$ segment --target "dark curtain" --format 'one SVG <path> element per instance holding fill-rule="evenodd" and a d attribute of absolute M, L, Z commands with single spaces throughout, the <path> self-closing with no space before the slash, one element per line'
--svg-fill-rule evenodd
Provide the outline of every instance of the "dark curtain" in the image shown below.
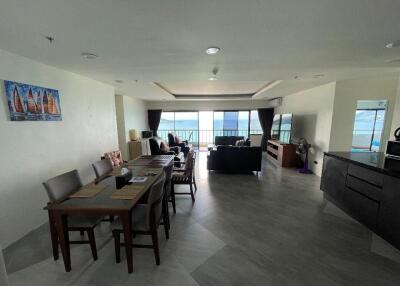
<path fill-rule="evenodd" d="M 266 151 L 267 147 L 267 142 L 271 137 L 271 130 L 273 122 L 274 113 L 274 109 L 272 108 L 264 108 L 262 109 L 258 109 L 258 114 L 261 127 L 263 131 L 263 133 L 261 145 L 263 151 Z"/>
<path fill-rule="evenodd" d="M 162 111 L 161 109 L 157 110 L 148 110 L 148 121 L 149 129 L 153 132 L 153 136 L 157 136 L 157 131 L 160 123 Z"/>

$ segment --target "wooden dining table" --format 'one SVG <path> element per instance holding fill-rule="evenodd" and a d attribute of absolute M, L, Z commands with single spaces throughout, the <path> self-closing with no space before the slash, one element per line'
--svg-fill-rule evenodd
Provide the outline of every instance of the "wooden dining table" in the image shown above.
<path fill-rule="evenodd" d="M 132 241 L 132 210 L 140 199 L 151 187 L 158 178 L 163 172 L 163 168 L 173 163 L 173 156 L 165 157 L 162 158 L 154 156 L 153 164 L 142 164 L 139 159 L 136 165 L 133 159 L 130 164 L 126 164 L 120 168 L 114 169 L 110 177 L 98 183 L 101 186 L 105 186 L 103 190 L 92 197 L 82 198 L 67 198 L 60 202 L 52 204 L 48 204 L 46 208 L 48 212 L 49 216 L 51 234 L 54 258 L 58 259 L 58 249 L 57 240 L 60 246 L 66 272 L 71 271 L 70 245 L 68 229 L 68 216 L 74 215 L 85 216 L 118 216 L 123 227 L 124 239 L 125 242 Z M 116 199 L 111 197 L 117 190 L 115 182 L 115 177 L 122 173 L 126 172 L 126 168 L 131 172 L 133 176 L 147 176 L 146 182 L 140 183 L 133 183 L 142 186 L 140 193 L 132 199 Z M 125 247 L 128 269 L 128 273 L 133 273 L 133 266 L 132 247 Z"/>

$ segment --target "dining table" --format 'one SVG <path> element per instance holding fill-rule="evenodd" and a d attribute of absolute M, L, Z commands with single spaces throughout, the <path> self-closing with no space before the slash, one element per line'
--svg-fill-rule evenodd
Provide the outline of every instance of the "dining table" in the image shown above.
<path fill-rule="evenodd" d="M 125 242 L 132 241 L 132 210 L 138 202 L 151 188 L 154 183 L 162 174 L 166 166 L 173 164 L 174 156 L 166 155 L 160 155 L 164 157 L 154 156 L 143 156 L 128 162 L 122 166 L 116 168 L 110 173 L 109 177 L 99 182 L 92 182 L 86 185 L 76 192 L 78 192 L 93 187 L 94 185 L 102 187 L 100 192 L 98 192 L 93 196 L 80 197 L 73 194 L 56 203 L 48 203 L 45 209 L 48 211 L 54 259 L 58 259 L 58 245 L 59 243 L 64 263 L 64 267 L 67 272 L 71 271 L 70 243 L 68 229 L 68 216 L 118 216 L 122 226 Z M 131 197 L 123 195 L 128 192 L 129 187 L 124 187 L 118 190 L 116 187 L 115 178 L 125 174 L 130 171 L 133 177 L 144 177 L 148 178 L 144 182 L 132 183 L 135 187 L 135 195 Z M 132 247 L 125 247 L 128 271 L 128 273 L 133 273 L 133 264 Z"/>

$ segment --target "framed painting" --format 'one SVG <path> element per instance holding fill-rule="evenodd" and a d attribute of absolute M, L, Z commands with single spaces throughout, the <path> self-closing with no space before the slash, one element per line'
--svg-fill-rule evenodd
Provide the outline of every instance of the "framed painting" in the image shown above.
<path fill-rule="evenodd" d="M 5 80 L 4 83 L 5 89 L 5 93 L 10 114 L 11 121 L 62 121 L 60 102 L 60 98 L 58 90 L 31 85 Z"/>

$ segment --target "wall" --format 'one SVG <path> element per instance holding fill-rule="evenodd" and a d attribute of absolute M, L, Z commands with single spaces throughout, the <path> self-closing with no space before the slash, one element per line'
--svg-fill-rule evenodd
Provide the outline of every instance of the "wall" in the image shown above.
<path fill-rule="evenodd" d="M 382 150 L 384 150 L 388 139 L 392 123 L 393 114 L 397 92 L 399 79 L 398 74 L 390 74 L 374 77 L 337 81 L 336 88 L 332 126 L 332 130 L 330 138 L 330 151 L 351 151 L 355 114 L 357 106 L 357 100 L 388 100 L 388 106 L 385 127 L 382 144 Z"/>
<path fill-rule="evenodd" d="M 281 106 L 275 109 L 275 113 L 293 113 L 293 117 L 292 138 L 305 138 L 312 146 L 309 155 L 310 169 L 316 174 L 320 176 L 322 172 L 323 152 L 328 151 L 330 137 L 334 98 L 335 94 L 335 83 L 331 83 L 314 88 L 284 97 Z M 317 160 L 317 164 L 313 163 Z"/>
<path fill-rule="evenodd" d="M 193 110 L 209 111 L 218 110 L 231 110 L 250 109 L 254 109 L 268 107 L 270 103 L 266 100 L 217 100 L 213 101 L 207 100 L 194 100 L 190 101 L 186 100 L 175 100 L 173 101 L 148 101 L 147 104 L 148 109 L 161 109 L 165 111 Z"/>
<path fill-rule="evenodd" d="M 394 135 L 393 135 L 396 129 L 400 127 L 400 79 L 397 91 L 397 95 L 394 109 L 392 122 L 390 134 L 389 138 L 392 140 L 394 140 Z"/>
<path fill-rule="evenodd" d="M 0 50 L 0 79 L 12 80 L 25 83 L 58 89 L 61 99 L 62 121 L 44 122 L 10 122 L 5 98 L 3 81 L 0 81 L 0 154 L 2 165 L 0 176 L 0 244 L 6 247 L 11 243 L 48 220 L 47 215 L 43 208 L 48 200 L 42 182 L 52 177 L 77 168 L 85 184 L 94 179 L 91 163 L 99 159 L 104 152 L 118 148 L 117 141 L 114 95 L 114 89 L 108 85 L 68 72 L 38 63 L 28 59 Z"/>
<path fill-rule="evenodd" d="M 127 142 L 130 141 L 129 134 L 129 130 L 136 129 L 138 133 L 138 136 L 140 136 L 140 132 L 144 130 L 148 130 L 147 113 L 147 108 L 146 104 L 143 100 L 137 99 L 133 97 L 124 95 L 116 95 L 115 98 L 117 115 L 118 135 L 118 139 L 119 147 L 121 151 L 124 158 L 129 158 L 129 152 Z"/>

